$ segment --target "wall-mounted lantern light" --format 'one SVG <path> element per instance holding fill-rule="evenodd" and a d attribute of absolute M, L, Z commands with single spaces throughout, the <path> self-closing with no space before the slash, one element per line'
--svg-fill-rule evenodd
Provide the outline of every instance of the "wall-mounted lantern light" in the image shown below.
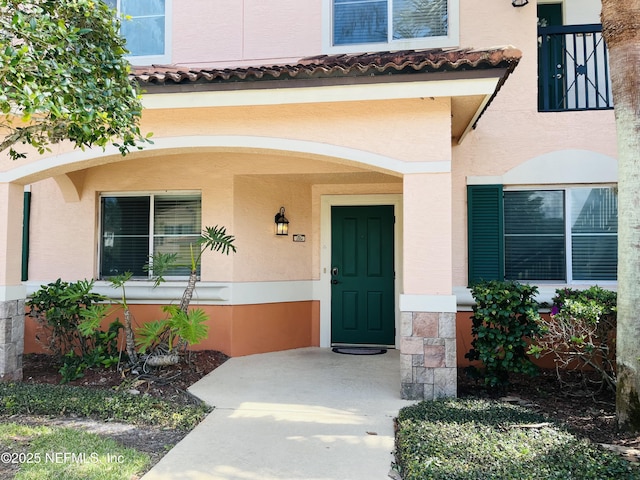
<path fill-rule="evenodd" d="M 288 235 L 288 226 L 289 222 L 285 216 L 285 208 L 281 207 L 279 211 L 275 216 L 275 231 L 276 235 Z"/>
<path fill-rule="evenodd" d="M 529 0 L 512 0 L 512 6 L 515 7 L 522 7 L 528 4 L 529 2 Z"/>

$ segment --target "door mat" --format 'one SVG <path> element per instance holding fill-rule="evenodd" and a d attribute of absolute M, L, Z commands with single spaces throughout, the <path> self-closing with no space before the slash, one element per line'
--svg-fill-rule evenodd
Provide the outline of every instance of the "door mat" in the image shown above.
<path fill-rule="evenodd" d="M 387 349 L 382 348 L 368 347 L 336 347 L 331 350 L 336 353 L 354 355 L 375 355 L 382 354 L 386 353 Z"/>

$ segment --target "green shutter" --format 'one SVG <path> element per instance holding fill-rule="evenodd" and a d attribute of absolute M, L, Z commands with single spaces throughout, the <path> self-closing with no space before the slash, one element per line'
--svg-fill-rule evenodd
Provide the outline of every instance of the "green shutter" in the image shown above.
<path fill-rule="evenodd" d="M 22 248 L 22 262 L 21 281 L 28 281 L 29 248 L 30 219 L 31 203 L 31 191 L 24 191 L 23 202 L 24 207 L 23 212 L 23 225 Z"/>
<path fill-rule="evenodd" d="M 469 185 L 467 189 L 468 219 L 468 246 L 469 284 L 479 280 L 502 280 L 504 275 L 504 238 L 503 215 L 503 190 L 502 185 Z"/>

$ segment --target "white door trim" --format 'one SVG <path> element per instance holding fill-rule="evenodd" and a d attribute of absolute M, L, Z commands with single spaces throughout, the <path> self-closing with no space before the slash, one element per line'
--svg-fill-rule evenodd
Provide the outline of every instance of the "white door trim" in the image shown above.
<path fill-rule="evenodd" d="M 396 276 L 394 289 L 395 311 L 395 324 L 396 328 L 395 345 L 399 347 L 400 320 L 399 299 L 402 288 L 402 243 L 403 211 L 402 194 L 372 194 L 368 195 L 321 195 L 320 228 L 321 245 L 320 262 L 320 281 L 317 285 L 318 290 L 313 297 L 320 299 L 320 346 L 326 348 L 331 347 L 331 277 L 330 273 L 331 267 L 331 206 L 337 206 L 394 205 L 395 218 L 394 239 L 394 265 Z"/>

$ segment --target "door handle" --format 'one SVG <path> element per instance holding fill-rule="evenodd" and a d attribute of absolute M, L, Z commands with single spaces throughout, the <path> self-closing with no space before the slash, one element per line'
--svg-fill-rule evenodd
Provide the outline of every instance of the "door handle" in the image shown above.
<path fill-rule="evenodd" d="M 331 282 L 331 284 L 335 285 L 341 283 L 338 280 L 334 279 L 332 279 Z"/>

